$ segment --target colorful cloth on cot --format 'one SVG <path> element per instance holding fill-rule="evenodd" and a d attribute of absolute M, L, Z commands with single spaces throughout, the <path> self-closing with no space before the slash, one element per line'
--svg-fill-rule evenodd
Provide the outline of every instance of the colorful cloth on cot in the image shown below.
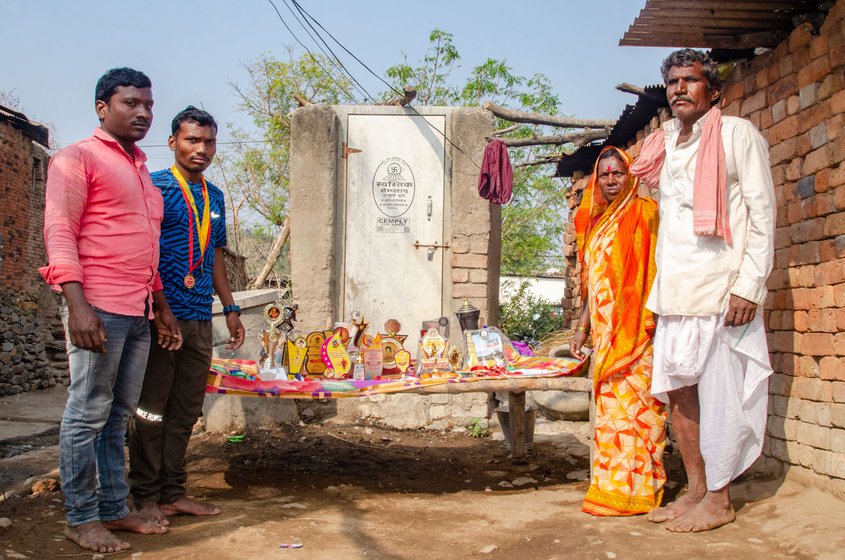
<path fill-rule="evenodd" d="M 457 372 L 462 376 L 455 378 L 419 378 L 359 380 L 343 379 L 311 379 L 303 381 L 285 380 L 260 381 L 256 362 L 247 360 L 213 358 L 206 388 L 207 393 L 262 397 L 313 399 L 357 397 L 403 392 L 418 388 L 454 383 L 471 383 L 483 380 L 528 377 L 551 377 L 572 376 L 580 371 L 585 362 L 570 358 L 536 357 L 523 357 L 514 352 L 505 352 L 510 362 L 506 368 L 476 368 L 471 371 Z"/>

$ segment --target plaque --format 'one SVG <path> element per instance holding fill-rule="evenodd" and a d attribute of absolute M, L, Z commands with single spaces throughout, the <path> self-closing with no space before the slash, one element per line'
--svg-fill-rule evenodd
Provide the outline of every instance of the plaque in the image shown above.
<path fill-rule="evenodd" d="M 310 333 L 306 337 L 306 358 L 305 365 L 306 373 L 312 376 L 322 376 L 326 368 L 321 356 L 322 346 L 326 339 L 324 331 L 315 331 Z"/>
<path fill-rule="evenodd" d="M 326 367 L 324 374 L 327 377 L 341 377 L 347 375 L 351 368 L 352 363 L 350 357 L 345 348 L 344 335 L 347 343 L 349 339 L 348 334 L 345 328 L 339 327 L 323 344 L 321 348 L 321 358 Z"/>
<path fill-rule="evenodd" d="M 398 351 L 394 356 L 397 367 L 402 375 L 404 376 L 408 370 L 411 364 L 411 356 L 408 351 L 403 349 Z"/>
<path fill-rule="evenodd" d="M 287 340 L 288 350 L 289 370 L 292 375 L 300 374 L 307 355 L 307 348 L 306 339 L 300 336 L 293 340 Z"/>

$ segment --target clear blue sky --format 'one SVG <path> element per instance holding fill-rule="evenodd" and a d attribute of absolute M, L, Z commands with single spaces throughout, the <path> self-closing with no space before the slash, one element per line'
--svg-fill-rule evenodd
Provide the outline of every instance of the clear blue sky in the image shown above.
<path fill-rule="evenodd" d="M 225 123 L 250 124 L 239 110 L 228 82 L 246 83 L 244 64 L 265 51 L 284 57 L 286 45 L 296 44 L 266 0 L 147 0 L 131 3 L 89 0 L 3 0 L 0 9 L 3 31 L 0 35 L 0 90 L 13 91 L 29 118 L 52 124 L 62 146 L 88 136 L 97 124 L 93 108 L 93 88 L 100 75 L 110 67 L 129 66 L 144 71 L 151 79 L 156 103 L 153 127 L 141 145 L 165 143 L 171 117 L 188 104 L 201 105 L 214 114 L 222 125 L 220 140 L 228 138 Z M 505 59 L 518 75 L 547 74 L 562 102 L 562 112 L 582 118 L 615 118 L 634 97 L 613 90 L 620 81 L 643 85 L 660 82 L 658 66 L 670 49 L 619 47 L 618 42 L 646 0 L 565 0 L 519 1 L 431 0 L 427 2 L 299 0 L 321 24 L 378 73 L 401 61 L 403 51 L 411 61 L 419 60 L 428 46 L 428 33 L 436 27 L 454 34 L 455 43 L 462 57 L 458 76 L 461 82 L 470 69 L 488 58 Z M 347 65 L 370 92 L 381 91 L 380 83 L 354 62 Z M 151 170 L 165 166 L 172 156 L 165 148 L 148 148 Z M 274 0 L 293 30 L 306 42 L 307 36 L 292 19 L 282 0 Z"/>

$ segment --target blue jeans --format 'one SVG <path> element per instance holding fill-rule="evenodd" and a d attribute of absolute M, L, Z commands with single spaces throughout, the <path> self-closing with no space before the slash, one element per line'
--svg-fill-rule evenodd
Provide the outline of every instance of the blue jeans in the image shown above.
<path fill-rule="evenodd" d="M 81 349 L 71 345 L 69 333 L 67 346 L 71 381 L 68 400 L 62 419 L 60 433 L 60 468 L 68 525 L 75 526 L 97 520 L 111 521 L 123 518 L 129 513 L 126 501 L 129 489 L 124 473 L 124 448 L 128 419 L 134 414 L 141 391 L 150 343 L 149 322 L 147 318 L 114 314 L 94 308 L 102 321 L 107 335 L 106 354 L 101 354 Z M 68 315 L 67 306 L 62 306 L 62 316 L 66 332 Z"/>

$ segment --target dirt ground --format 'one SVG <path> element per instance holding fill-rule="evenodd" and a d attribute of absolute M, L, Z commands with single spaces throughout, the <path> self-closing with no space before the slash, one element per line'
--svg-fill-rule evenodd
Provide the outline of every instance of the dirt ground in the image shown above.
<path fill-rule="evenodd" d="M 169 534 L 156 536 L 123 535 L 132 545 L 132 550 L 107 556 L 153 560 L 192 558 L 203 559 L 451 559 L 474 558 L 507 559 L 740 559 L 832 559 L 845 557 L 845 537 L 842 530 L 845 504 L 814 490 L 779 480 L 747 479 L 737 485 L 733 500 L 738 512 L 738 522 L 713 532 L 678 536 L 642 518 L 598 518 L 580 513 L 580 501 L 587 487 L 588 450 L 582 433 L 561 433 L 557 423 L 538 427 L 534 450 L 526 464 L 512 464 L 500 440 L 461 433 L 386 430 L 375 426 L 346 425 L 328 422 L 246 433 L 242 443 L 230 443 L 221 435 L 197 434 L 192 441 L 189 460 L 191 494 L 219 505 L 224 513 L 211 519 L 175 518 Z M 12 525 L 0 529 L 0 559 L 95 558 L 63 538 L 64 513 L 60 491 L 0 501 L 0 518 L 8 518 Z M 682 477 L 678 455 L 669 454 L 670 498 L 679 491 Z M 303 544 L 299 549 L 279 548 L 284 543 Z"/>

